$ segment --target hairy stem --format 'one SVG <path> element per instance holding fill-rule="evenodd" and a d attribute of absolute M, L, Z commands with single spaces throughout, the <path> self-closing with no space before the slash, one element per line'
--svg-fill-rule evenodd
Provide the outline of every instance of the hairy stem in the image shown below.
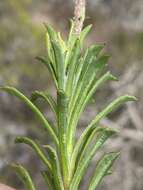
<path fill-rule="evenodd" d="M 74 17 L 75 26 L 74 27 L 74 32 L 78 35 L 79 35 L 82 29 L 84 20 L 85 18 L 86 3 L 86 0 L 74 0 L 75 4 Z"/>

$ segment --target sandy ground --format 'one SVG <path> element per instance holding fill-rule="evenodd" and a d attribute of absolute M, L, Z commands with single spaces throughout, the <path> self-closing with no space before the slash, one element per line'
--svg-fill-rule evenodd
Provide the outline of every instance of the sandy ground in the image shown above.
<path fill-rule="evenodd" d="M 10 187 L 3 184 L 0 184 L 0 190 L 15 190 L 15 189 Z"/>

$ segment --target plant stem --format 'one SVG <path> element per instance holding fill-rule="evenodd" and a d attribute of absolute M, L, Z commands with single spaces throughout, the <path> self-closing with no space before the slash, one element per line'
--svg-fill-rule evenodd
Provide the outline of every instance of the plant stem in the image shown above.
<path fill-rule="evenodd" d="M 74 14 L 74 27 L 73 31 L 75 35 L 76 34 L 78 36 L 79 36 L 82 30 L 83 25 L 85 17 L 86 4 L 86 0 L 74 0 L 75 5 Z M 73 144 L 74 140 L 70 138 L 67 143 L 68 143 L 67 147 L 68 151 L 68 156 L 70 159 L 72 152 L 73 148 Z"/>
<path fill-rule="evenodd" d="M 74 29 L 75 34 L 79 35 L 82 29 L 84 20 L 85 18 L 86 3 L 86 0 L 74 0 L 75 4 L 74 16 L 74 20 L 75 24 Z"/>
<path fill-rule="evenodd" d="M 68 100 L 65 94 L 63 93 L 65 92 L 59 91 L 57 94 L 58 113 L 58 120 L 59 136 L 59 146 L 61 161 L 62 171 L 64 183 L 64 187 L 66 187 L 68 184 L 68 171 L 69 173 L 68 166 L 68 158 L 66 142 L 66 138 L 67 122 L 67 112 Z"/>

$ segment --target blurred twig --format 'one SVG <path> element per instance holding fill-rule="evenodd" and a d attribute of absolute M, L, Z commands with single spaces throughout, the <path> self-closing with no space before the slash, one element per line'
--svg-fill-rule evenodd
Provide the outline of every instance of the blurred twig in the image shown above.
<path fill-rule="evenodd" d="M 79 35 L 82 29 L 84 20 L 85 18 L 86 3 L 86 0 L 74 0 L 75 4 L 74 16 L 75 26 L 74 30 L 77 35 Z"/>

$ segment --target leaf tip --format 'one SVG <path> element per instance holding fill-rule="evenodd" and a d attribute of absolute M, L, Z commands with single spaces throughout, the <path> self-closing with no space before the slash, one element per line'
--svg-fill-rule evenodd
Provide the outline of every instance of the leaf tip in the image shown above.
<path fill-rule="evenodd" d="M 126 99 L 129 101 L 137 101 L 138 99 L 134 96 L 129 95 L 125 95 Z"/>
<path fill-rule="evenodd" d="M 16 137 L 14 141 L 16 143 L 22 143 L 23 141 L 22 137 Z"/>
<path fill-rule="evenodd" d="M 118 78 L 109 72 L 110 76 L 110 80 L 115 81 L 119 81 Z"/>

